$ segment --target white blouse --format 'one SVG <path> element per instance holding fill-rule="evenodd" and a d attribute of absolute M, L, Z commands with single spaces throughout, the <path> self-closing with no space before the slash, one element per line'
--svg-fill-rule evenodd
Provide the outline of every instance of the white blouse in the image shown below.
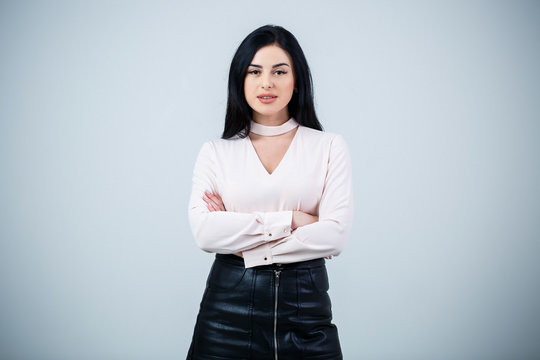
<path fill-rule="evenodd" d="M 324 132 L 300 125 L 278 167 L 270 174 L 262 164 L 249 137 L 241 138 L 237 135 L 230 139 L 218 139 L 204 142 L 198 154 L 194 167 L 188 213 L 192 233 L 199 247 L 208 252 L 242 254 L 246 268 L 275 263 L 290 263 L 341 254 L 352 227 L 354 213 L 352 169 L 348 147 L 343 137 L 339 134 Z M 291 230 L 293 210 L 299 210 L 320 217 L 317 222 Z M 203 199 L 204 191 L 220 195 L 226 211 L 210 211 Z"/>

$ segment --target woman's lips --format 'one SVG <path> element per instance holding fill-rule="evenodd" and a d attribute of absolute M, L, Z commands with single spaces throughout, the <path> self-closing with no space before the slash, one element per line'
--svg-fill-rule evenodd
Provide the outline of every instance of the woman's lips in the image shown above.
<path fill-rule="evenodd" d="M 277 98 L 277 96 L 258 96 L 258 98 L 261 102 L 266 104 L 274 102 Z"/>

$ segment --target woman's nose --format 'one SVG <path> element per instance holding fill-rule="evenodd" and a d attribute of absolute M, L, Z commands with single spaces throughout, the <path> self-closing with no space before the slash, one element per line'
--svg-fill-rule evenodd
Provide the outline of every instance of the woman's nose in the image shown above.
<path fill-rule="evenodd" d="M 266 75 L 261 77 L 261 84 L 262 88 L 269 88 L 273 87 L 273 83 L 271 78 L 270 75 Z"/>

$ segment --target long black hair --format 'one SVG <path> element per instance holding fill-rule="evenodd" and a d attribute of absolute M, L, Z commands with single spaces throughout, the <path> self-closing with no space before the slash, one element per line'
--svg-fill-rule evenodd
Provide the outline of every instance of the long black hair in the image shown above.
<path fill-rule="evenodd" d="M 251 32 L 240 44 L 232 60 L 229 73 L 228 86 L 228 96 L 224 130 L 221 139 L 228 139 L 238 134 L 242 139 L 249 135 L 252 110 L 245 99 L 244 88 L 244 81 L 248 67 L 256 52 L 264 46 L 275 44 L 288 53 L 292 60 L 297 91 L 295 91 L 288 105 L 289 116 L 294 118 L 301 125 L 323 131 L 322 126 L 316 116 L 313 99 L 313 84 L 310 70 L 303 52 L 297 40 L 294 35 L 282 27 L 274 25 L 265 25 Z"/>

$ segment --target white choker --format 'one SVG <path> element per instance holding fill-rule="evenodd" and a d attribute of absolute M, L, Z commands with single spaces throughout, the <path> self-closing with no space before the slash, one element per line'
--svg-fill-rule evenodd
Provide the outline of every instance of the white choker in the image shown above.
<path fill-rule="evenodd" d="M 289 120 L 282 124 L 277 126 L 269 126 L 260 124 L 255 122 L 256 121 L 251 120 L 251 126 L 250 131 L 256 134 L 266 136 L 274 136 L 283 134 L 294 129 L 299 125 L 292 116 Z"/>

